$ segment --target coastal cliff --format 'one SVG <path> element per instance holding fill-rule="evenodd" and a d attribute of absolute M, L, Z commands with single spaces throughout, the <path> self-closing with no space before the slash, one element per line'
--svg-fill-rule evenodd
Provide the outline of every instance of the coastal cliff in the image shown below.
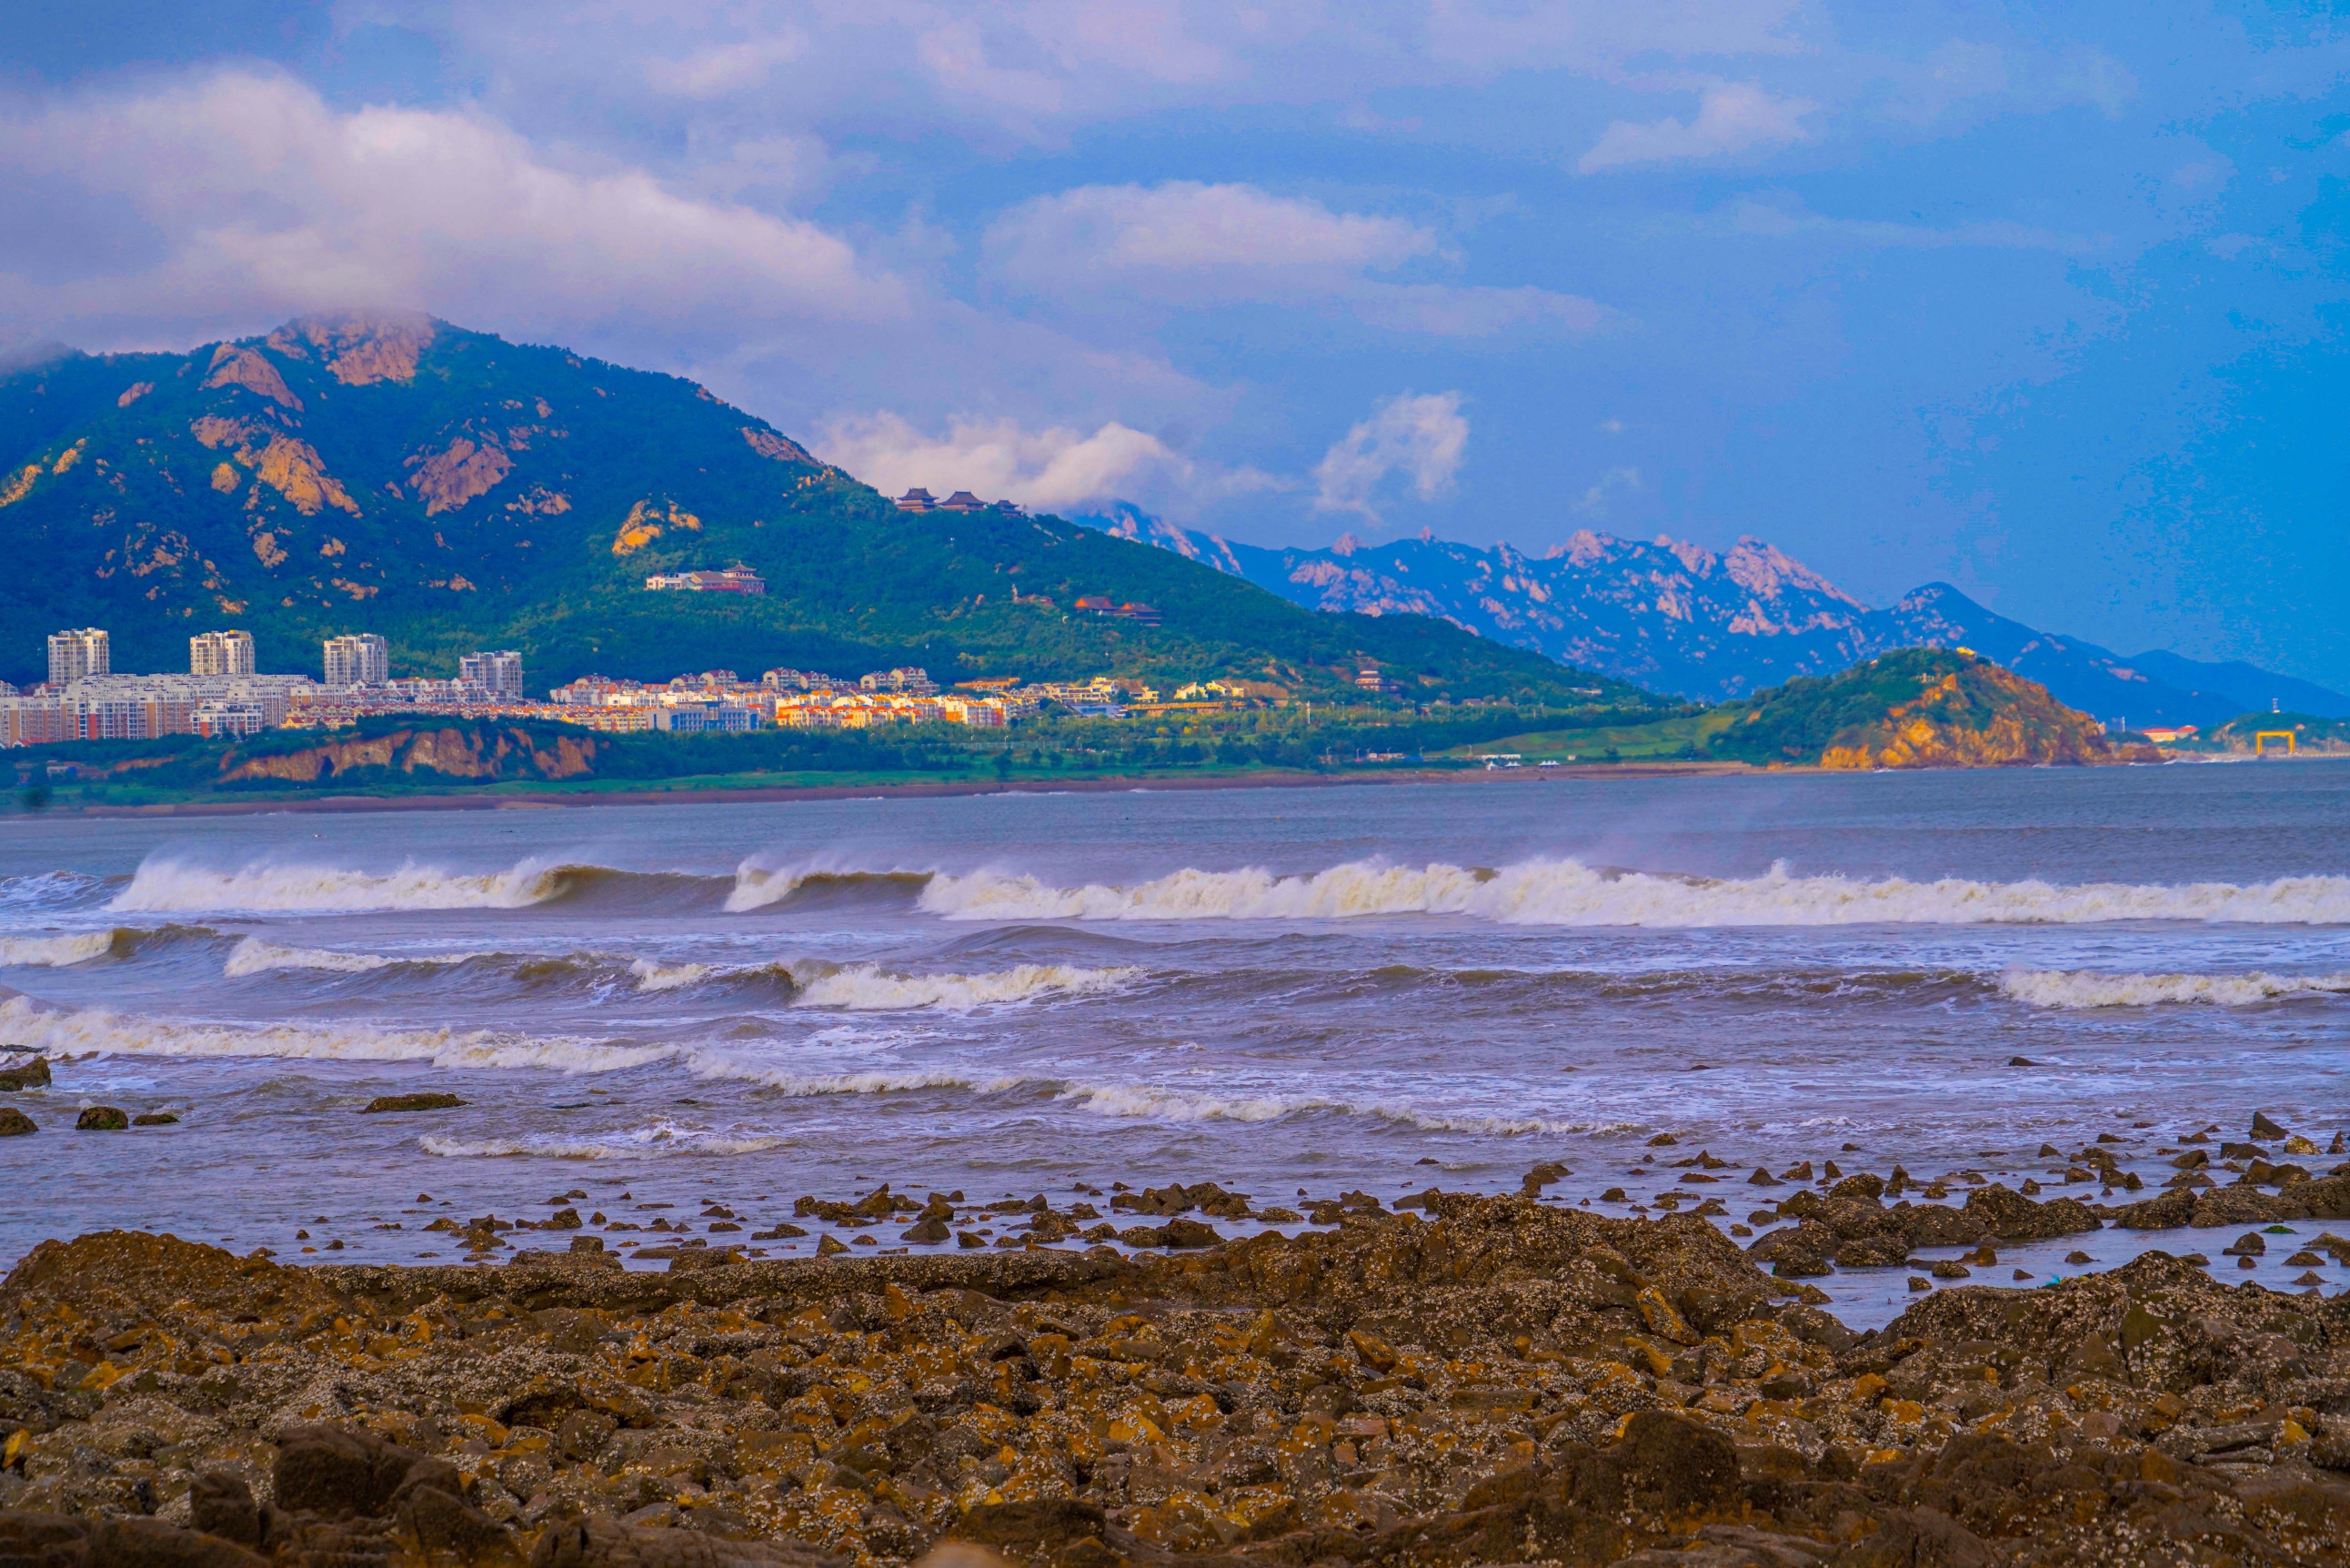
<path fill-rule="evenodd" d="M 524 777 L 559 780 L 591 775 L 599 742 L 591 736 L 536 736 L 521 726 L 473 724 L 403 727 L 358 738 L 324 740 L 289 749 L 276 746 L 259 753 L 232 753 L 224 759 L 219 777 L 223 783 L 265 780 L 308 784 L 366 768 L 395 769 L 409 774 L 426 772 L 448 777 L 475 780 Z"/>
<path fill-rule="evenodd" d="M 1767 764 L 1810 764 L 1838 770 L 2096 764 L 2161 760 L 2150 745 L 2116 745 L 2095 719 L 2055 701 L 2044 687 L 1969 652 L 1916 648 L 1883 656 L 1832 678 L 1799 680 L 1759 695 L 1711 744 L 1716 755 Z"/>

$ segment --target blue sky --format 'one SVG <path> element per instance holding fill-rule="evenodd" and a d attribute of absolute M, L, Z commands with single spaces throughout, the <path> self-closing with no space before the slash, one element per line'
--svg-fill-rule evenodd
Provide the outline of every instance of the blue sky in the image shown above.
<path fill-rule="evenodd" d="M 412 305 L 473 327 L 696 377 L 882 486 L 968 487 L 1075 513 L 1114 497 L 1258 544 L 1434 534 L 1539 551 L 1579 530 L 1777 543 L 1873 603 L 1939 577 L 2024 620 L 2130 650 L 2161 645 L 2350 684 L 2342 340 L 2350 229 L 2350 8 L 2314 5 L 1549 4 L 1528 0 L 1277 5 L 1086 0 L 266 5 L 245 0 L 83 5 L 18 5 L 0 91 L 0 332 L 93 348 L 183 346 L 349 303 Z"/>

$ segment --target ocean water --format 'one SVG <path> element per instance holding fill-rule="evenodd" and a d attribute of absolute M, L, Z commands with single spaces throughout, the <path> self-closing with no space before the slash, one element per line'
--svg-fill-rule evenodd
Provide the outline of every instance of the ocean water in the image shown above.
<path fill-rule="evenodd" d="M 628 1222 L 694 1216 L 707 1198 L 769 1224 L 798 1196 L 962 1189 L 973 1199 L 1215 1179 L 1268 1204 L 1358 1190 L 1511 1189 L 1540 1160 L 1568 1166 L 1552 1198 L 1629 1213 L 1669 1188 L 1746 1219 L 1753 1167 L 1814 1163 L 2057 1184 L 2066 1151 L 2102 1135 L 2155 1184 L 2178 1136 L 2212 1125 L 2237 1137 L 2258 1110 L 2324 1145 L 2350 1124 L 2350 770 L 2319 762 L 2128 769 L 1581 781 L 1536 775 L 1358 788 L 1004 794 L 946 799 L 203 818 L 0 820 L 0 1042 L 68 1057 L 50 1090 L 11 1096 L 44 1130 L 0 1144 L 0 1263 L 47 1237 L 123 1225 L 340 1262 L 454 1255 L 432 1218 L 539 1215 L 557 1194 Z M 2232 1235 L 2106 1233 L 2016 1253 L 2036 1281 L 2154 1246 L 2216 1252 Z M 1855 1271 L 1822 1282 L 1851 1321 L 1879 1320 L 1906 1298 L 1906 1271 Z M 181 1125 L 105 1136 L 70 1130 L 91 1103 L 177 1112 Z M 459 1110 L 360 1116 L 376 1095 L 453 1091 Z M 1699 1150 L 1727 1163 L 1712 1184 L 1674 1183 Z M 2285 1283 L 2275 1244 L 2250 1278 Z"/>

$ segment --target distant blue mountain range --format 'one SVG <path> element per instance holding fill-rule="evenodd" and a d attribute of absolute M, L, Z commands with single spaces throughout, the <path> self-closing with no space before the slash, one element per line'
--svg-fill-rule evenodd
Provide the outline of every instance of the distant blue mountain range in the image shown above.
<path fill-rule="evenodd" d="M 1798 676 L 1830 674 L 1898 647 L 1967 647 L 2045 686 L 2063 703 L 2135 728 L 2190 724 L 2209 728 L 2247 711 L 2282 709 L 2324 717 L 2350 717 L 2350 696 L 2239 662 L 2206 662 L 2159 650 L 2126 658 L 2076 639 L 2040 631 L 1990 611 L 1946 583 L 1926 584 L 1887 608 L 1871 608 L 1774 546 L 1745 537 L 1725 554 L 1661 537 L 1648 544 L 1584 530 L 1538 557 L 1500 543 L 1487 549 L 1427 536 L 1371 546 L 1345 535 L 1326 550 L 1265 549 L 1190 531 L 1122 504 L 1082 523 L 1215 566 L 1311 609 L 1440 617 L 1482 636 L 1662 691 L 1710 701 L 1736 698 Z"/>

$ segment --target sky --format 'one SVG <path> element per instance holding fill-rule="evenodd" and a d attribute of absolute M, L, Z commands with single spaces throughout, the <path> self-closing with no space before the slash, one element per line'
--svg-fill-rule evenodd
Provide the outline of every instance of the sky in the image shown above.
<path fill-rule="evenodd" d="M 2342 425 L 2350 403 L 2350 5 L 1794 3 L 1784 0 L 504 0 L 501 5 L 16 0 L 0 88 L 0 340 L 56 338 L 87 349 L 190 347 L 318 310 L 380 304 L 698 379 L 880 488 L 968 489 L 1076 515 L 1123 499 L 1190 525 L 1266 545 L 1421 534 L 1542 552 L 1578 531 L 1778 544 L 1872 604 L 1946 579 L 2006 615 L 2130 652 L 2160 646 L 2350 686 L 2350 567 Z"/>

